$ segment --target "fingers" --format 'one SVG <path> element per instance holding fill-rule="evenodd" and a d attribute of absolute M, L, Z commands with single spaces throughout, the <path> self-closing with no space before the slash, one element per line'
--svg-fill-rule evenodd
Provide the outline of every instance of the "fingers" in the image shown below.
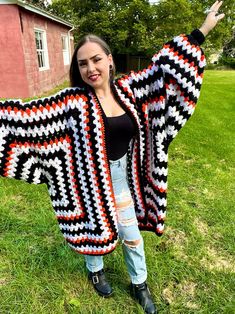
<path fill-rule="evenodd" d="M 218 11 L 221 6 L 223 3 L 223 1 L 217 1 L 211 6 L 210 11 Z"/>
<path fill-rule="evenodd" d="M 223 14 L 215 15 L 219 12 L 218 11 L 223 3 L 223 1 L 216 1 L 212 6 L 209 11 L 208 17 L 209 16 L 215 18 L 216 23 L 220 20 L 224 18 L 225 15 Z"/>
<path fill-rule="evenodd" d="M 210 10 L 216 10 L 216 6 L 218 5 L 219 1 L 217 1 L 211 6 Z"/>
<path fill-rule="evenodd" d="M 225 14 L 223 14 L 225 13 L 221 14 L 217 16 L 216 17 L 217 22 L 218 21 L 224 18 Z"/>
<path fill-rule="evenodd" d="M 218 3 L 217 10 L 217 12 L 223 3 L 223 1 L 221 1 Z"/>
<path fill-rule="evenodd" d="M 200 29 L 204 35 L 205 36 L 215 27 L 220 20 L 224 18 L 225 14 L 218 14 L 218 11 L 221 6 L 223 3 L 223 1 L 217 1 L 211 6 L 210 10 L 208 10 L 204 13 L 208 13 L 206 18 L 201 28 Z"/>

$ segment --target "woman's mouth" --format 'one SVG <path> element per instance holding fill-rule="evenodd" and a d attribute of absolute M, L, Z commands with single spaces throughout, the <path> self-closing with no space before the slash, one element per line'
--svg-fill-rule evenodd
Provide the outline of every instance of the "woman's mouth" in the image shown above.
<path fill-rule="evenodd" d="M 99 74 L 93 74 L 95 75 L 90 75 L 89 77 L 89 81 L 90 79 L 93 83 L 94 82 L 99 78 Z"/>

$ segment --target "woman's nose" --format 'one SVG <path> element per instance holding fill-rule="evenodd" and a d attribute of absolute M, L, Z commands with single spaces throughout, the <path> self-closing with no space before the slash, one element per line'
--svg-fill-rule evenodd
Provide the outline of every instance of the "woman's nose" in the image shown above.
<path fill-rule="evenodd" d="M 94 72 L 95 68 L 93 63 L 91 62 L 89 62 L 88 65 L 88 72 L 90 73 Z"/>

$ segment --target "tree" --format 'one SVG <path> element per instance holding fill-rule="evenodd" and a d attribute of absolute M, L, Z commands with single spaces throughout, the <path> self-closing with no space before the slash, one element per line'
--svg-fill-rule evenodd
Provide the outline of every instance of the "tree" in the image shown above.
<path fill-rule="evenodd" d="M 46 8 L 47 1 L 43 0 L 26 0 L 26 2 L 27 2 L 34 5 L 44 9 Z"/>
<path fill-rule="evenodd" d="M 224 0 L 220 11 L 225 13 L 225 17 L 208 36 L 203 46 L 205 51 L 207 55 L 209 55 L 217 51 L 222 49 L 232 39 L 233 35 L 233 25 L 235 9 L 235 2 L 230 0 Z M 190 0 L 195 17 L 193 27 L 197 27 L 203 20 L 205 15 L 205 11 L 212 5 L 213 1 L 209 0 L 202 1 L 196 0 Z"/>
<path fill-rule="evenodd" d="M 101 36 L 109 42 L 115 52 L 122 53 L 141 53 L 148 54 L 152 46 L 151 42 L 153 39 L 152 33 L 154 29 L 154 11 L 152 10 L 148 0 L 108 0 L 101 0 L 97 1 L 89 0 L 81 0 L 75 1 L 71 0 L 67 1 L 63 0 L 55 0 L 52 5 L 51 8 L 54 13 L 61 16 L 76 25 L 76 31 L 78 31 L 80 36 L 89 33 L 94 33 Z"/>
<path fill-rule="evenodd" d="M 159 4 L 154 6 L 155 8 L 155 14 L 156 28 L 155 35 L 157 38 L 158 45 L 160 45 L 166 41 L 179 34 L 184 33 L 186 34 L 191 32 L 193 28 L 192 29 L 193 11 L 191 5 L 191 3 L 187 0 L 164 1 L 164 0 L 159 2 Z"/>
<path fill-rule="evenodd" d="M 223 47 L 223 51 L 220 57 L 219 62 L 219 63 L 230 67 L 234 69 L 235 69 L 235 26 L 233 29 L 233 37 L 230 42 L 226 43 L 227 44 Z"/>
<path fill-rule="evenodd" d="M 213 0 L 207 0 L 203 1 L 195 0 L 160 0 L 156 5 L 151 5 L 148 0 L 54 0 L 52 5 L 47 8 L 51 12 L 62 17 L 75 25 L 75 40 L 82 35 L 89 33 L 94 33 L 104 38 L 110 44 L 112 49 L 115 53 L 134 54 L 140 54 L 148 57 L 161 47 L 164 42 L 181 33 L 189 33 L 195 28 L 199 27 L 205 18 L 205 10 L 211 6 Z M 207 38 L 206 42 L 203 46 L 207 55 L 226 45 L 232 39 L 232 22 L 234 19 L 234 1 L 224 0 L 222 10 L 226 15 L 226 17 Z"/>

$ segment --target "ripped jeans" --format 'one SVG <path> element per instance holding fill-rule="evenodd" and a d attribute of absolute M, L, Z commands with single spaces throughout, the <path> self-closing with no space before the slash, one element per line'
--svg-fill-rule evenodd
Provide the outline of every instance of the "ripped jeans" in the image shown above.
<path fill-rule="evenodd" d="M 111 174 L 114 192 L 117 208 L 118 231 L 119 237 L 122 242 L 122 246 L 124 257 L 131 280 L 132 284 L 142 284 L 147 278 L 147 272 L 145 258 L 143 238 L 142 237 L 139 230 L 133 202 L 130 192 L 127 180 L 126 159 L 126 155 L 118 160 L 110 161 Z M 86 266 L 89 271 L 96 272 L 103 268 L 103 256 L 85 255 Z"/>

